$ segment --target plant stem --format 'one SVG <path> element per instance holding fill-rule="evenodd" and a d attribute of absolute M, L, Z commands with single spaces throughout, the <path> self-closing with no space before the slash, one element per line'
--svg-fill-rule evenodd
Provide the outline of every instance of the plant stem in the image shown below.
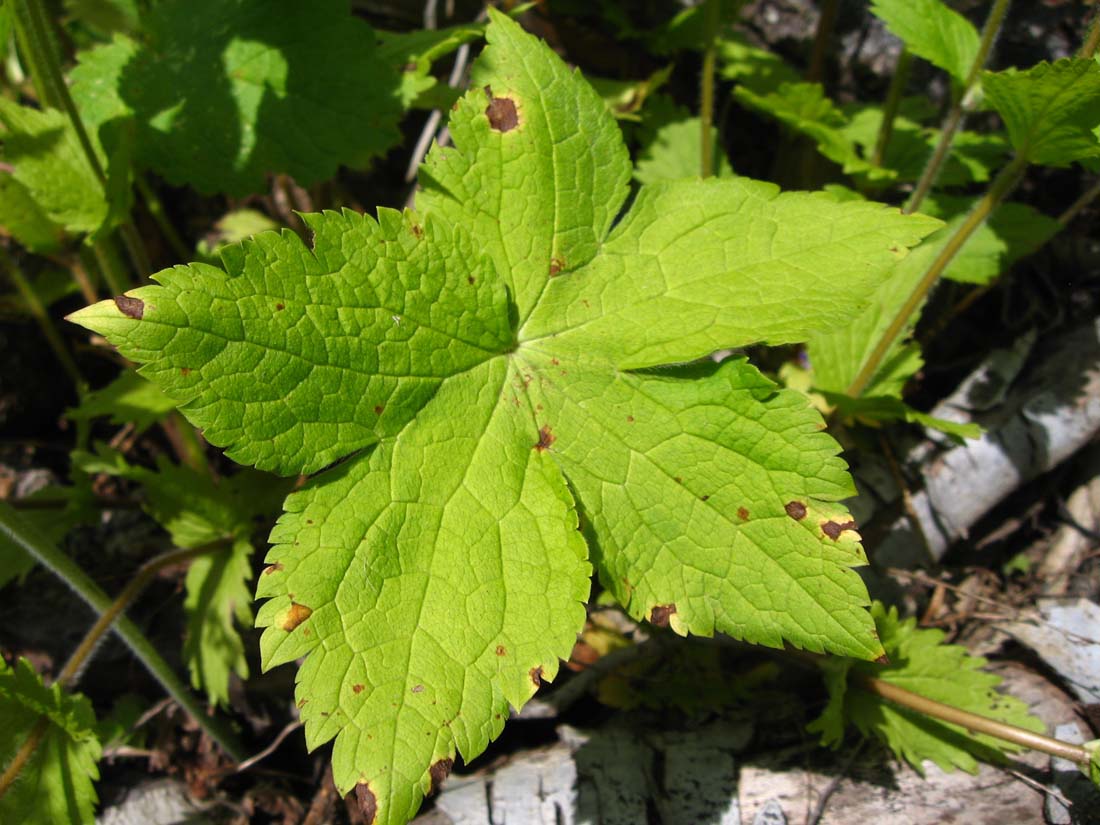
<path fill-rule="evenodd" d="M 903 208 L 903 213 L 910 214 L 917 211 L 934 184 L 948 155 L 956 133 L 962 123 L 965 113 L 973 104 L 972 97 L 978 83 L 980 73 L 986 62 L 1011 0 L 995 0 L 983 27 L 978 50 L 962 88 L 956 97 L 943 123 L 939 140 L 916 185 L 913 192 Z"/>
<path fill-rule="evenodd" d="M 244 751 L 234 735 L 217 720 L 208 716 L 191 691 L 182 684 L 172 669 L 156 649 L 134 624 L 123 615 L 117 619 L 112 629 L 171 697 L 188 713 L 199 727 L 235 761 L 243 761 Z M 103 613 L 112 607 L 112 599 L 98 587 L 74 561 L 39 534 L 37 530 L 22 519 L 6 502 L 0 501 L 0 541 L 17 547 L 32 556 L 58 577 L 97 613 Z"/>
<path fill-rule="evenodd" d="M 1063 228 L 1067 225 L 1087 206 L 1100 195 L 1100 177 L 1094 183 L 1065 210 L 1058 216 L 1057 221 Z"/>
<path fill-rule="evenodd" d="M 881 167 L 893 130 L 894 124 L 904 90 L 908 80 L 912 61 L 912 54 L 904 47 L 899 55 L 884 104 L 883 115 L 876 141 L 870 160 L 871 164 L 876 167 Z"/>
<path fill-rule="evenodd" d="M 1092 59 L 1095 55 L 1100 44 L 1100 7 L 1098 7 L 1089 26 L 1085 39 L 1077 56 L 1083 59 Z"/>
<path fill-rule="evenodd" d="M 108 608 L 104 610 L 60 671 L 55 681 L 65 689 L 71 691 L 87 661 L 105 633 L 158 572 L 165 568 L 228 547 L 227 540 L 221 539 L 195 548 L 174 550 L 162 554 L 146 562 L 130 580 Z"/>
<path fill-rule="evenodd" d="M 812 50 L 810 64 L 805 77 L 808 82 L 821 82 L 824 74 L 824 64 L 828 52 L 829 44 L 836 22 L 839 10 L 839 0 L 821 0 L 819 18 Z"/>
<path fill-rule="evenodd" d="M 861 686 L 866 690 L 897 704 L 921 713 L 962 727 L 972 732 L 986 734 L 1030 749 L 1037 750 L 1071 761 L 1079 765 L 1087 765 L 1089 761 L 1088 751 L 1082 746 L 1064 742 L 1029 730 L 982 716 L 924 697 L 881 679 L 865 677 L 860 679 Z"/>
<path fill-rule="evenodd" d="M 191 258 L 191 253 L 168 218 L 162 202 L 143 175 L 137 174 L 134 179 L 136 186 L 148 210 L 174 254 L 180 262 L 186 261 Z"/>
<path fill-rule="evenodd" d="M 0 777 L 0 797 L 1 799 L 20 774 L 24 767 L 36 750 L 48 729 L 49 721 L 47 717 L 41 715 L 23 743 Z"/>
<path fill-rule="evenodd" d="M 87 386 L 69 351 L 34 289 L 5 247 L 0 244 L 0 269 L 5 273 L 15 286 L 38 324 L 54 354 L 76 388 L 78 397 L 83 397 Z"/>
<path fill-rule="evenodd" d="M 716 58 L 716 41 L 720 15 L 720 0 L 705 0 L 704 19 L 706 47 L 703 60 L 700 83 L 700 133 L 701 165 L 700 174 L 704 179 L 713 175 L 715 166 L 713 140 L 714 124 L 714 81 Z"/>
<path fill-rule="evenodd" d="M 846 392 L 850 397 L 859 397 L 866 388 L 908 323 L 910 317 L 925 298 L 942 273 L 973 234 L 1020 181 L 1027 166 L 1026 160 L 1018 156 L 999 173 L 984 196 L 978 201 L 933 262 L 880 339 Z"/>
<path fill-rule="evenodd" d="M 120 295 L 126 291 L 129 281 L 119 260 L 117 251 L 107 237 L 91 244 L 93 254 L 105 282 L 114 295 Z"/>

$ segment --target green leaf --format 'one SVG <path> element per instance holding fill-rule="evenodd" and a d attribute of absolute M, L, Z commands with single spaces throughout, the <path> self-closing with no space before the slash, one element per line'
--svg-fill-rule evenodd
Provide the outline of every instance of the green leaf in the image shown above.
<path fill-rule="evenodd" d="M 469 24 L 435 29 L 419 29 L 409 32 L 378 32 L 379 41 L 378 58 L 400 77 L 399 98 L 404 109 L 418 104 L 418 98 L 423 98 L 438 85 L 438 81 L 431 73 L 432 64 L 466 44 L 482 38 L 485 30 L 484 24 Z"/>
<path fill-rule="evenodd" d="M 701 138 L 702 124 L 700 118 L 690 116 L 685 109 L 674 107 L 654 129 L 653 118 L 647 118 L 646 127 L 641 134 L 641 145 L 633 177 L 640 183 L 654 183 L 685 178 L 699 178 L 701 173 Z M 718 177 L 728 177 L 733 174 L 733 170 L 718 140 L 718 128 L 711 127 L 712 144 L 714 153 L 714 167 L 711 174 Z"/>
<path fill-rule="evenodd" d="M 657 91 L 667 82 L 674 65 L 670 64 L 655 71 L 647 78 L 640 80 L 616 80 L 605 78 L 588 78 L 589 82 L 604 100 L 608 108 L 619 121 L 643 121 L 647 126 L 661 115 L 655 115 L 653 105 L 646 105 L 648 101 L 667 101 L 665 95 L 658 95 Z M 646 115 L 644 119 L 639 113 L 646 106 Z"/>
<path fill-rule="evenodd" d="M 969 655 L 962 646 L 943 644 L 944 632 L 937 629 L 918 630 L 915 618 L 900 620 L 896 608 L 875 602 L 872 609 L 878 633 L 890 661 L 885 666 L 859 661 L 825 672 L 831 700 L 822 716 L 807 727 L 810 731 L 822 734 L 822 743 L 835 746 L 841 741 L 844 721 L 857 727 L 864 736 L 874 736 L 885 742 L 899 759 L 903 759 L 923 774 L 923 762 L 929 759 L 946 772 L 956 768 L 976 774 L 977 760 L 1001 762 L 1005 755 L 1025 748 L 984 734 L 978 734 L 891 703 L 861 687 L 860 678 L 876 678 L 939 702 L 1040 733 L 1046 729 L 1042 721 L 1028 712 L 1028 704 L 995 690 L 1001 678 L 981 670 L 987 660 Z"/>
<path fill-rule="evenodd" d="M 1083 744 L 1089 754 L 1090 758 L 1087 770 L 1083 771 L 1089 776 L 1090 781 L 1096 786 L 1100 787 L 1100 738 Z"/>
<path fill-rule="evenodd" d="M 136 31 L 141 26 L 141 13 L 138 0 L 64 0 L 65 11 L 70 16 L 84 23 L 101 34 L 109 35 L 115 32 L 124 32 L 128 33 Z"/>
<path fill-rule="evenodd" d="M 986 102 L 1002 116 L 1016 152 L 1030 163 L 1054 166 L 1067 166 L 1072 162 L 1100 156 L 1100 143 L 1095 132 L 1100 122 L 1100 65 L 1094 60 L 1066 58 L 1051 64 L 1044 61 L 1026 71 L 1011 69 L 999 72 L 984 72 L 982 82 Z"/>
<path fill-rule="evenodd" d="M 133 370 L 125 370 L 112 383 L 101 389 L 87 394 L 78 407 L 67 410 L 66 416 L 73 420 L 90 420 L 100 417 L 108 417 L 113 424 L 120 425 L 131 423 L 135 425 L 135 432 L 139 434 L 158 422 L 175 408 L 175 403 L 156 385 L 142 378 Z"/>
<path fill-rule="evenodd" d="M 938 0 L 872 0 L 871 11 L 886 23 L 889 30 L 903 41 L 910 51 L 948 72 L 957 83 L 965 83 L 979 50 L 980 38 L 977 30 L 967 19 Z"/>
<path fill-rule="evenodd" d="M 25 659 L 19 659 L 13 670 L 0 658 L 0 765 L 7 766 L 43 716 L 47 721 L 46 732 L 34 753 L 24 766 L 20 777 L 0 799 L 0 821 L 29 825 L 55 825 L 59 823 L 90 825 L 95 821 L 94 810 L 97 800 L 93 782 L 99 778 L 97 763 L 102 752 L 96 733 L 96 721 L 89 701 L 80 694 L 65 694 L 57 684 L 47 688 Z"/>
<path fill-rule="evenodd" d="M 858 420 L 864 423 L 883 423 L 901 421 L 919 425 L 942 432 L 958 440 L 969 438 L 979 438 L 984 431 L 981 426 L 975 423 L 961 423 L 935 417 L 912 408 L 893 395 L 889 395 L 853 398 L 842 394 L 824 392 L 824 397 L 829 404 L 834 406 L 839 414 L 846 418 Z"/>
<path fill-rule="evenodd" d="M 129 209 L 129 196 L 118 183 L 111 184 L 109 200 L 103 185 L 92 168 L 69 119 L 61 111 L 32 109 L 0 97 L 0 121 L 7 131 L 3 136 L 5 160 L 13 166 L 12 177 L 22 185 L 48 219 L 75 233 L 95 233 L 111 226 Z M 109 164 L 100 150 L 100 164 L 108 169 L 109 178 L 126 177 L 119 169 L 125 166 L 121 154 Z"/>
<path fill-rule="evenodd" d="M 63 228 L 50 218 L 38 204 L 25 186 L 11 174 L 0 172 L 0 233 L 7 234 L 29 251 L 40 254 L 45 254 L 57 251 L 65 238 Z"/>
<path fill-rule="evenodd" d="M 80 65 L 72 71 L 73 94 L 86 120 L 97 129 L 132 117 L 136 125 L 136 160 L 176 184 L 190 184 L 205 193 L 247 194 L 264 188 L 264 173 L 287 173 L 304 186 L 333 176 L 339 163 L 360 168 L 397 141 L 396 121 L 400 113 L 399 82 L 394 70 L 378 57 L 373 29 L 349 12 L 347 0 L 322 0 L 307 5 L 289 0 L 167 0 L 154 6 L 144 24 L 147 41 L 141 45 L 118 34 L 112 43 L 79 55 Z"/>
<path fill-rule="evenodd" d="M 800 74 L 774 52 L 752 46 L 735 32 L 729 32 L 717 40 L 716 47 L 721 76 L 725 79 L 735 81 L 758 95 L 767 95 L 785 84 L 798 84 L 801 80 Z"/>
<path fill-rule="evenodd" d="M 261 211 L 246 208 L 231 211 L 222 216 L 214 225 L 213 229 L 204 236 L 197 244 L 196 251 L 205 262 L 216 263 L 222 248 L 248 239 L 261 232 L 280 229 L 280 224 Z"/>
<path fill-rule="evenodd" d="M 548 49 L 492 9 L 488 43 L 449 124 L 455 146 L 433 149 L 422 169 L 416 212 L 304 216 L 315 237 L 310 251 L 293 234 L 263 234 L 222 252 L 226 272 L 198 264 L 158 273 L 155 285 L 81 311 L 72 318 L 103 333 L 182 406 L 180 410 L 237 459 L 289 474 L 324 470 L 287 499 L 257 591 L 264 667 L 300 659 L 298 698 L 310 748 L 334 738 L 333 777 L 383 823 L 404 822 L 458 754 L 472 760 L 568 653 L 583 625 L 591 565 L 632 615 L 693 633 L 725 632 L 751 641 L 874 658 L 880 653 L 855 567 L 865 559 L 854 527 L 839 501 L 853 492 L 851 482 L 819 415 L 797 393 L 780 390 L 741 359 L 707 367 L 631 371 L 706 356 L 714 349 L 760 341 L 793 341 L 845 319 L 902 255 L 940 223 L 866 202 L 840 203 L 828 195 L 780 194 L 775 187 L 738 178 L 644 186 L 626 216 L 612 229 L 628 193 L 631 166 L 613 117 L 600 97 Z M 582 517 L 593 542 L 589 549 L 577 528 Z"/>

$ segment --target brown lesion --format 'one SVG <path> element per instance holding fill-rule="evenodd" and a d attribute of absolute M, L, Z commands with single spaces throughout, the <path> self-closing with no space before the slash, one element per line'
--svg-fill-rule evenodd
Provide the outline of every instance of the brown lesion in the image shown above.
<path fill-rule="evenodd" d="M 310 617 L 313 611 L 307 606 L 293 601 L 287 610 L 281 623 L 282 629 L 287 632 L 291 632 L 299 626 Z"/>
<path fill-rule="evenodd" d="M 671 616 L 677 612 L 677 607 L 675 603 L 671 603 L 664 605 L 655 605 L 651 610 L 649 616 L 649 622 L 655 626 L 660 627 L 669 627 Z"/>
<path fill-rule="evenodd" d="M 842 523 L 830 520 L 821 524 L 821 528 L 824 534 L 833 541 L 837 541 L 845 530 L 853 530 L 857 529 L 856 523 L 852 520 Z"/>
<path fill-rule="evenodd" d="M 488 105 L 485 110 L 491 128 L 496 131 L 504 133 L 514 130 L 519 126 L 519 120 L 518 111 L 514 101 L 508 97 L 495 97 L 490 86 L 485 86 L 484 89 L 489 101 Z"/>
<path fill-rule="evenodd" d="M 450 773 L 454 764 L 454 760 L 449 758 L 444 758 L 439 760 L 430 766 L 429 771 L 431 786 L 429 793 L 433 794 L 437 792 L 442 783 Z"/>
<path fill-rule="evenodd" d="M 113 299 L 116 306 L 121 313 L 134 320 L 142 320 L 144 313 L 144 302 L 140 299 L 125 295 L 117 296 Z"/>
<path fill-rule="evenodd" d="M 545 425 L 539 429 L 539 440 L 533 447 L 540 452 L 547 450 L 556 440 L 556 436 L 553 434 L 549 425 Z"/>
<path fill-rule="evenodd" d="M 543 669 L 542 665 L 529 669 L 529 678 L 533 685 L 537 688 L 541 686 L 543 674 Z"/>
<path fill-rule="evenodd" d="M 784 509 L 789 517 L 797 521 L 802 520 L 807 514 L 807 508 L 804 503 L 796 500 L 792 500 L 785 505 Z"/>

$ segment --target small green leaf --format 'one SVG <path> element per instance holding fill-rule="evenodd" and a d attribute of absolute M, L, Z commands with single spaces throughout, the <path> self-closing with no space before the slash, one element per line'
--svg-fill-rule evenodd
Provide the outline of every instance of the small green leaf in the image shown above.
<path fill-rule="evenodd" d="M 110 384 L 103 388 L 87 394 L 78 406 L 67 411 L 66 416 L 73 420 L 90 420 L 100 417 L 109 417 L 111 423 L 118 425 L 132 423 L 139 434 L 158 422 L 175 408 L 175 403 L 156 385 L 142 378 L 132 370 L 125 370 Z"/>
<path fill-rule="evenodd" d="M 226 246 L 232 245 L 248 239 L 262 232 L 280 229 L 280 224 L 261 211 L 246 208 L 231 211 L 224 215 L 214 224 L 214 228 L 199 240 L 196 249 L 197 254 L 209 263 L 216 263 L 221 250 Z"/>
<path fill-rule="evenodd" d="M 397 141 L 396 122 L 400 113 L 397 72 L 378 57 L 373 29 L 349 12 L 348 0 L 321 0 L 307 5 L 291 0 L 168 0 L 155 6 L 143 24 L 147 40 L 141 45 L 119 34 L 112 43 L 79 55 L 80 65 L 72 71 L 73 93 L 83 116 L 97 130 L 130 118 L 135 121 L 137 161 L 176 184 L 191 184 L 203 192 L 242 195 L 263 189 L 265 173 L 286 172 L 304 186 L 333 176 L 339 163 L 360 168 Z"/>
<path fill-rule="evenodd" d="M 102 752 L 96 733 L 96 722 L 90 702 L 82 695 L 64 693 L 57 684 L 47 688 L 24 658 L 17 661 L 13 670 L 0 658 L 0 758 L 0 765 L 7 766 L 42 717 L 47 719 L 46 733 L 17 780 L 0 799 L 0 821 L 30 825 L 55 825 L 65 823 L 92 825 L 97 799 L 93 782 L 99 778 L 97 763 Z"/>
<path fill-rule="evenodd" d="M 841 394 L 825 392 L 824 397 L 829 404 L 835 406 L 841 416 L 865 422 L 878 423 L 902 421 L 923 426 L 943 433 L 961 441 L 967 438 L 979 438 L 984 431 L 977 423 L 961 423 L 935 417 L 917 410 L 904 403 L 897 396 L 864 396 L 854 398 Z"/>
<path fill-rule="evenodd" d="M 641 136 L 641 145 L 633 177 L 640 183 L 653 183 L 688 178 L 699 178 L 701 174 L 701 137 L 702 125 L 699 117 L 692 117 L 683 109 L 676 107 L 670 113 L 659 112 L 661 122 L 654 128 L 653 113 L 647 118 Z M 714 151 L 714 167 L 710 174 L 719 177 L 728 177 L 733 174 L 733 170 L 718 140 L 718 129 L 711 126 L 712 144 Z"/>
<path fill-rule="evenodd" d="M 938 0 L 873 0 L 870 11 L 885 22 L 890 31 L 902 40 L 910 51 L 948 72 L 957 83 L 965 83 L 979 50 L 980 38 L 977 30 L 967 19 Z"/>
<path fill-rule="evenodd" d="M 939 702 L 1040 733 L 1046 729 L 1042 721 L 1029 713 L 1026 703 L 995 690 L 1001 679 L 982 670 L 987 660 L 969 655 L 964 647 L 943 644 L 944 631 L 917 629 L 915 618 L 900 620 L 896 609 L 875 602 L 872 609 L 878 633 L 890 662 L 884 665 L 853 661 L 844 680 L 827 671 L 826 683 L 830 690 L 830 702 L 824 714 L 808 726 L 809 731 L 821 733 L 823 744 L 839 744 L 839 719 L 855 725 L 864 736 L 875 736 L 887 744 L 899 759 L 903 759 L 923 774 L 923 761 L 931 760 L 946 772 L 956 768 L 976 774 L 977 760 L 1003 761 L 1004 755 L 1024 748 L 984 734 L 978 734 L 891 703 L 861 688 L 859 676 L 876 678 Z"/>
<path fill-rule="evenodd" d="M 75 233 L 96 233 L 109 227 L 129 209 L 129 194 L 116 185 L 110 187 L 111 200 L 92 167 L 68 118 L 61 111 L 32 109 L 0 97 L 0 121 L 7 130 L 4 139 L 4 159 L 13 166 L 12 178 L 22 185 L 48 219 Z M 126 165 L 119 156 L 116 163 L 108 164 L 104 155 L 98 152 L 101 166 L 118 170 Z M 114 177 L 126 177 L 120 170 Z"/>
<path fill-rule="evenodd" d="M 115 32 L 131 33 L 137 30 L 141 23 L 141 13 L 138 0 L 64 0 L 65 11 L 71 17 L 89 26 L 97 32 L 108 36 Z"/>
<path fill-rule="evenodd" d="M 1085 749 L 1089 753 L 1090 759 L 1086 773 L 1093 784 L 1100 787 L 1100 739 L 1096 739 L 1084 744 Z"/>
<path fill-rule="evenodd" d="M 1095 132 L 1100 122 L 1100 65 L 1094 60 L 1066 58 L 1051 64 L 1044 61 L 1026 71 L 1011 69 L 999 72 L 984 72 L 982 81 L 986 102 L 1002 116 L 1016 152 L 1030 163 L 1054 166 L 1068 166 L 1071 162 L 1100 156 L 1100 143 Z"/>
<path fill-rule="evenodd" d="M 750 90 L 757 95 L 764 95 L 777 90 L 782 84 L 798 84 L 801 80 L 799 73 L 774 52 L 752 46 L 733 31 L 719 38 L 716 47 L 721 76 L 725 79 L 734 81 Z"/>
<path fill-rule="evenodd" d="M 399 97 L 403 108 L 419 105 L 418 98 L 423 98 L 439 83 L 431 73 L 432 63 L 451 53 L 463 45 L 482 38 L 485 30 L 484 24 L 469 24 L 435 29 L 419 29 L 408 32 L 378 32 L 379 41 L 378 58 L 392 69 L 400 78 Z"/>
<path fill-rule="evenodd" d="M 39 254 L 46 254 L 57 251 L 62 244 L 65 236 L 63 228 L 50 218 L 24 185 L 11 174 L 0 172 L 0 233 L 9 235 L 27 250 Z"/>

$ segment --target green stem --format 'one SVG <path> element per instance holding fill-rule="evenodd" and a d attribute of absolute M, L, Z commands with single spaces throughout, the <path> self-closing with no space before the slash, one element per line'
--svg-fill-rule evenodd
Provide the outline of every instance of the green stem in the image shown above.
<path fill-rule="evenodd" d="M 1065 742 L 1013 725 L 982 716 L 924 697 L 886 681 L 870 677 L 865 677 L 859 680 L 863 688 L 894 703 L 921 713 L 959 726 L 971 732 L 989 735 L 1022 747 L 1040 751 L 1069 760 L 1079 765 L 1089 765 L 1089 752 L 1082 746 Z"/>
<path fill-rule="evenodd" d="M 1080 196 L 1064 211 L 1058 216 L 1057 221 L 1063 228 L 1072 220 L 1087 206 L 1100 195 L 1100 179 L 1097 179 L 1089 189 L 1088 189 Z"/>
<path fill-rule="evenodd" d="M 211 469 L 206 457 L 204 446 L 195 429 L 180 413 L 174 411 L 161 422 L 163 428 L 177 456 L 182 463 L 201 473 L 209 474 Z"/>
<path fill-rule="evenodd" d="M 1 799 L 18 777 L 25 765 L 33 755 L 48 729 L 48 717 L 40 716 L 23 743 L 0 777 L 0 797 Z"/>
<path fill-rule="evenodd" d="M 125 271 L 118 258 L 118 253 L 109 239 L 103 238 L 91 244 L 94 256 L 104 280 L 111 291 L 114 295 L 121 295 L 126 291 L 129 285 L 129 280 L 126 276 Z"/>
<path fill-rule="evenodd" d="M 1084 59 L 1092 59 L 1095 55 L 1100 44 L 1100 7 L 1098 7 L 1094 15 L 1081 48 L 1078 53 L 1078 57 Z"/>
<path fill-rule="evenodd" d="M 714 161 L 713 131 L 714 115 L 714 81 L 716 58 L 716 42 L 720 16 L 720 0 L 705 0 L 705 35 L 706 47 L 703 60 L 700 84 L 701 158 L 701 177 L 706 178 L 713 175 L 715 166 Z"/>
<path fill-rule="evenodd" d="M 846 392 L 850 397 L 859 397 L 866 388 L 908 323 L 911 316 L 923 301 L 942 273 L 973 234 L 1020 181 L 1027 166 L 1026 160 L 1018 156 L 998 174 L 987 192 L 975 205 L 965 220 L 960 224 L 898 312 Z"/>
<path fill-rule="evenodd" d="M 244 760 L 244 751 L 232 733 L 224 728 L 222 723 L 207 715 L 203 708 L 189 689 L 182 684 L 172 669 L 156 649 L 134 624 L 124 616 L 120 616 L 113 626 L 113 630 L 164 689 L 192 718 L 197 725 L 234 760 L 238 762 Z M 0 501 L 0 542 L 14 546 L 29 554 L 55 574 L 95 611 L 100 614 L 112 608 L 112 599 L 97 586 L 78 565 L 30 526 L 7 503 Z"/>
<path fill-rule="evenodd" d="M 908 49 L 903 48 L 898 58 L 885 102 L 882 119 L 870 161 L 873 166 L 881 167 L 893 131 L 894 125 L 904 90 L 908 80 L 912 61 L 912 56 Z"/>
<path fill-rule="evenodd" d="M 34 289 L 5 247 L 0 244 L 0 268 L 16 287 L 47 340 L 56 357 L 74 385 L 79 397 L 83 397 L 87 389 L 87 385 L 69 351 Z"/>
<path fill-rule="evenodd" d="M 192 255 L 169 219 L 161 201 L 158 195 L 149 185 L 144 176 L 136 174 L 135 183 L 148 211 L 152 217 L 180 263 L 189 260 Z"/>
<path fill-rule="evenodd" d="M 941 128 L 940 138 L 915 187 L 913 192 L 903 208 L 903 213 L 910 214 L 917 211 L 934 184 L 949 153 L 955 136 L 968 109 L 974 105 L 973 97 L 983 68 L 987 60 L 1011 0 L 995 0 L 983 27 L 978 50 L 962 88 L 954 100 Z"/>
<path fill-rule="evenodd" d="M 825 62 L 839 10 L 839 0 L 821 0 L 819 20 L 815 35 L 810 62 L 805 78 L 809 82 L 822 82 Z"/>

